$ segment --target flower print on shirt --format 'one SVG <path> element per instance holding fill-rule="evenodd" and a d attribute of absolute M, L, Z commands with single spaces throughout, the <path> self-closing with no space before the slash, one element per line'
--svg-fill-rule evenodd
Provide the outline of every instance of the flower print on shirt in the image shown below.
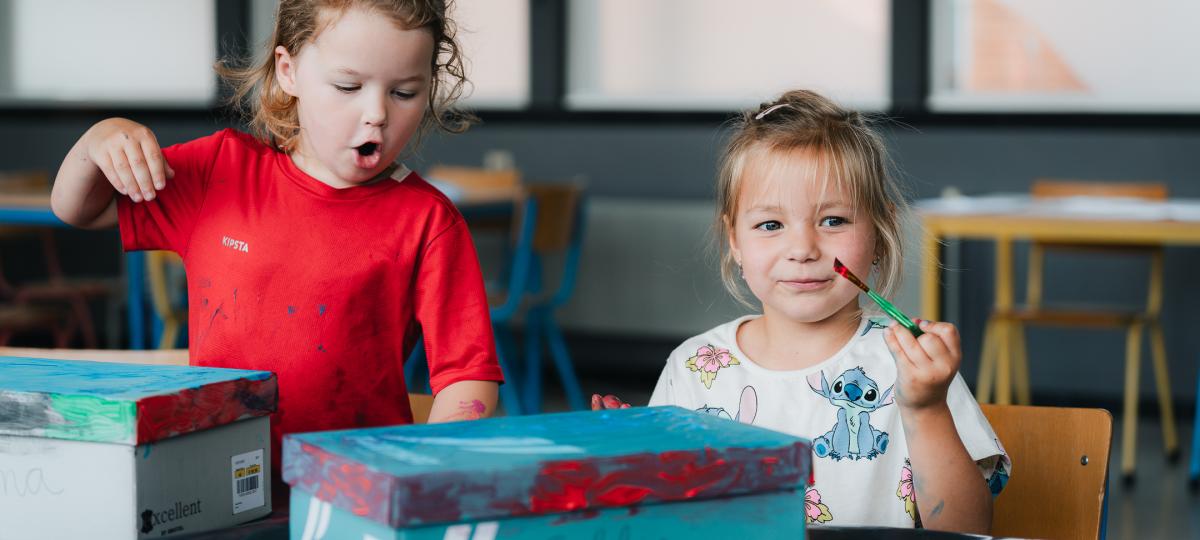
<path fill-rule="evenodd" d="M 917 514 L 916 497 L 910 460 L 906 458 L 901 470 L 900 481 L 896 494 L 904 503 L 906 513 L 916 522 L 920 521 Z"/>
<path fill-rule="evenodd" d="M 700 378 L 706 388 L 711 389 L 713 381 L 716 377 L 719 370 L 734 365 L 740 365 L 739 361 L 732 355 L 728 349 L 719 348 L 712 345 L 705 345 L 698 349 L 695 355 L 687 359 L 685 364 L 691 371 L 700 373 Z"/>
<path fill-rule="evenodd" d="M 832 516 L 827 505 L 821 502 L 821 494 L 814 487 L 807 487 L 805 494 L 805 501 L 806 523 L 824 523 L 832 520 Z"/>

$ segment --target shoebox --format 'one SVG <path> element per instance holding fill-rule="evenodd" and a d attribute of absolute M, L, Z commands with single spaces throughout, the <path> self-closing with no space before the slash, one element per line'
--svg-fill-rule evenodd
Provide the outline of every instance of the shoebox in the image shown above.
<path fill-rule="evenodd" d="M 0 538 L 67 538 L 146 539 L 224 528 L 264 516 L 270 512 L 270 453 L 269 415 L 277 406 L 276 376 L 269 372 L 194 367 L 0 357 L 0 524 Z"/>
<path fill-rule="evenodd" d="M 495 418 L 463 422 L 295 434 L 284 437 L 283 480 L 291 486 L 290 535 L 293 539 L 352 538 L 394 539 L 603 538 L 622 539 L 653 538 L 724 539 L 742 537 L 803 539 L 805 530 L 804 489 L 811 481 L 811 445 L 808 440 L 676 407 L 653 407 Z"/>

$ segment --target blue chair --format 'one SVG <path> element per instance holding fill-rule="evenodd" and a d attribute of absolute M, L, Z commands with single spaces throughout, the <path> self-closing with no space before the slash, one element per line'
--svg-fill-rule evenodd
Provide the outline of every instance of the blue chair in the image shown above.
<path fill-rule="evenodd" d="M 554 317 L 555 312 L 569 301 L 575 285 L 586 219 L 586 200 L 582 184 L 541 184 L 529 186 L 531 198 L 536 199 L 542 208 L 534 238 L 532 273 L 530 292 L 538 298 L 528 310 L 526 318 L 526 359 L 523 367 L 525 378 L 522 384 L 523 407 L 528 412 L 540 412 L 542 404 L 541 379 L 541 363 L 543 344 L 548 347 L 552 361 L 558 372 L 569 406 L 575 410 L 585 410 L 587 405 L 565 341 Z M 558 288 L 551 293 L 542 294 L 542 277 L 549 256 L 562 256 L 561 272 Z"/>

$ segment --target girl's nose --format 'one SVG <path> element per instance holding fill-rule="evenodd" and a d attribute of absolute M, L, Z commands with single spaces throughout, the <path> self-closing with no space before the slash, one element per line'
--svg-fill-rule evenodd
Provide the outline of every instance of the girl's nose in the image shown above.
<path fill-rule="evenodd" d="M 378 100 L 372 99 L 363 110 L 363 120 L 366 125 L 373 126 L 382 127 L 386 125 L 387 117 L 387 109 L 385 104 Z"/>
<path fill-rule="evenodd" d="M 788 250 L 788 259 L 799 262 L 806 262 L 819 259 L 820 255 L 820 251 L 816 241 L 816 232 L 811 230 L 806 230 L 802 228 L 793 228 L 789 239 Z"/>

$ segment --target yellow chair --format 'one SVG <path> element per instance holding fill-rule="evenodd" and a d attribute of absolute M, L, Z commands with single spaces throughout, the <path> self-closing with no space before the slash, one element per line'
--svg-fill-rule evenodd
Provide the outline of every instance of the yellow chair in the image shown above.
<path fill-rule="evenodd" d="M 994 502 L 992 535 L 1000 537 L 1097 539 L 1104 527 L 1106 489 L 1112 433 L 1112 415 L 1104 409 L 1090 409 L 983 404 L 981 408 L 1013 463 L 1013 473 L 1006 486 Z"/>
<path fill-rule="evenodd" d="M 163 328 L 157 347 L 161 349 L 169 349 L 174 348 L 181 330 L 187 323 L 187 307 L 177 307 L 173 301 L 171 292 L 173 288 L 171 276 L 174 268 L 182 271 L 183 263 L 179 256 L 173 252 L 165 251 L 152 251 L 147 253 L 145 258 L 147 275 L 149 281 L 151 296 L 151 303 L 157 317 L 162 321 Z"/>
<path fill-rule="evenodd" d="M 1166 352 L 1160 317 L 1163 293 L 1163 246 L 1129 245 L 1099 245 L 1035 242 L 1030 245 L 1026 304 L 1007 308 L 999 306 L 994 310 L 986 326 L 976 393 L 977 400 L 982 403 L 990 402 L 993 378 L 996 383 L 995 403 L 1007 404 L 1012 402 L 1008 381 L 1012 377 L 1017 403 L 1030 405 L 1029 372 L 1024 333 L 1025 325 L 1043 325 L 1125 329 L 1127 334 L 1122 447 L 1122 470 L 1127 484 L 1133 481 L 1136 458 L 1136 438 L 1141 342 L 1143 331 L 1149 331 L 1165 448 L 1169 459 L 1177 459 L 1179 452 L 1168 379 Z M 1150 266 L 1145 310 L 1122 310 L 1109 308 L 1048 306 L 1043 301 L 1043 275 L 1045 253 L 1075 251 L 1142 256 L 1148 258 Z M 1167 198 L 1167 187 L 1160 183 L 1117 183 L 1047 180 L 1034 182 L 1031 194 L 1035 200 L 1069 196 L 1122 197 L 1161 202 Z"/>

